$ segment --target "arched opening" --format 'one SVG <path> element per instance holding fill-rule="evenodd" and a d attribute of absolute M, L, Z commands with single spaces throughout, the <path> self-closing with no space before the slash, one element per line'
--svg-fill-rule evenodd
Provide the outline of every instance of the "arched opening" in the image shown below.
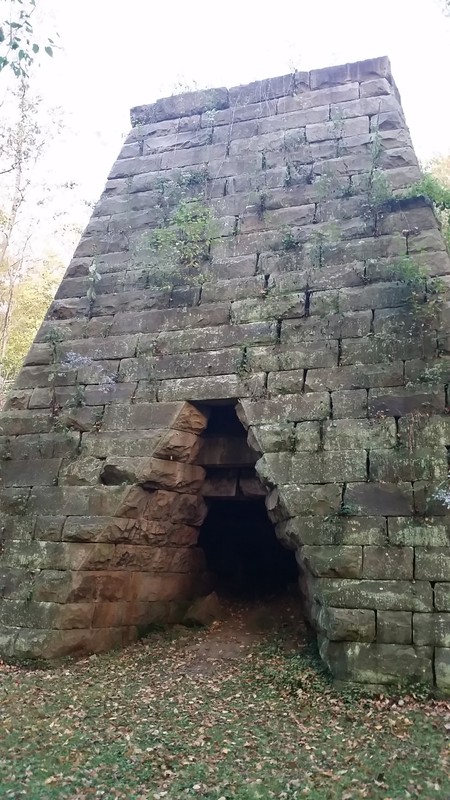
<path fill-rule="evenodd" d="M 204 552 L 213 587 L 220 596 L 235 599 L 269 599 L 295 589 L 298 578 L 298 570 L 294 553 L 283 546 L 277 537 L 265 506 L 266 491 L 258 479 L 254 466 L 258 456 L 247 444 L 246 432 L 237 417 L 234 405 L 216 405 L 210 409 L 208 425 L 202 437 L 202 445 L 196 461 L 207 470 L 203 493 L 209 512 L 200 530 L 198 544 Z"/>

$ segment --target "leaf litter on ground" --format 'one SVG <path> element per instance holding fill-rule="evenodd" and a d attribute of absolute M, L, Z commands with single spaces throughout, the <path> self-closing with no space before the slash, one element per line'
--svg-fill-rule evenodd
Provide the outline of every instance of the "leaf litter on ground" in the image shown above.
<path fill-rule="evenodd" d="M 450 702 L 429 697 L 426 692 L 391 690 L 370 697 L 361 689 L 336 690 L 320 665 L 303 624 L 288 601 L 281 609 L 279 601 L 271 604 L 229 605 L 225 618 L 206 629 L 176 627 L 154 633 L 123 651 L 93 656 L 52 669 L 28 669 L 3 665 L 0 669 L 0 797 L 39 800 L 93 800 L 175 800 L 195 798 L 206 800 L 353 800 L 450 799 L 450 761 L 449 754 Z"/>

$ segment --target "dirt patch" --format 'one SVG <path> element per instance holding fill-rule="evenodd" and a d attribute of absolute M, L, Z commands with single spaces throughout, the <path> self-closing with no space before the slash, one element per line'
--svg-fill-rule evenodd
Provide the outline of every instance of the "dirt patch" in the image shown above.
<path fill-rule="evenodd" d="M 245 602 L 221 600 L 222 618 L 212 623 L 210 627 L 204 630 L 199 641 L 185 647 L 186 664 L 181 670 L 187 674 L 211 674 L 220 669 L 223 661 L 238 661 L 249 657 L 255 645 L 282 632 L 283 636 L 283 649 L 294 650 L 304 642 L 307 635 L 306 626 L 299 609 L 299 598 L 295 596 L 284 596 L 269 600 L 258 600 Z"/>

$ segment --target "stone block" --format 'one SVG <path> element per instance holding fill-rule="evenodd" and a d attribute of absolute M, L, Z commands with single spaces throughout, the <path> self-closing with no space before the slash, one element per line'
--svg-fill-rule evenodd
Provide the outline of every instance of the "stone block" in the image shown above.
<path fill-rule="evenodd" d="M 237 493 L 239 474 L 237 469 L 221 469 L 215 470 L 209 469 L 201 491 L 202 497 L 234 497 Z"/>
<path fill-rule="evenodd" d="M 358 508 L 358 514 L 366 515 L 405 516 L 411 516 L 414 510 L 413 503 L 413 497 L 411 485 L 407 483 L 391 484 L 384 484 L 360 483 L 349 486 L 346 493 L 346 502 L 351 505 Z"/>
<path fill-rule="evenodd" d="M 441 581 L 446 581 L 450 582 L 450 548 L 428 547 L 423 547 L 417 546 L 415 549 L 415 578 L 418 580 Z"/>
<path fill-rule="evenodd" d="M 277 388 L 284 393 L 289 393 L 287 390 L 290 384 L 298 385 L 301 370 L 302 378 L 300 388 L 303 384 L 303 370 L 318 367 L 324 368 L 336 366 L 338 361 L 338 342 L 327 340 L 296 342 L 294 334 L 291 342 L 288 337 L 293 333 L 292 329 L 285 336 L 282 328 L 282 343 L 271 347 L 261 348 L 257 347 L 248 349 L 247 354 L 248 366 L 253 371 L 267 371 L 271 373 L 268 382 L 273 389 Z M 295 342 L 295 346 L 291 343 Z"/>
<path fill-rule="evenodd" d="M 383 482 L 428 480 L 441 481 L 447 477 L 447 450 L 438 451 L 422 450 L 379 450 L 371 449 L 370 454 L 370 465 L 369 474 L 371 480 Z"/>
<path fill-rule="evenodd" d="M 287 295 L 274 297 L 268 297 L 261 300 L 245 300 L 233 302 L 231 306 L 231 322 L 237 324 L 287 318 L 303 317 L 305 313 L 305 297 L 303 293 L 296 293 Z"/>
<path fill-rule="evenodd" d="M 358 116 L 355 118 L 336 122 L 333 120 L 316 124 L 306 124 L 306 138 L 308 142 L 318 142 L 328 140 L 332 140 L 336 141 L 343 137 L 355 136 L 369 133 L 369 116 Z"/>
<path fill-rule="evenodd" d="M 97 458 L 87 456 L 83 458 L 79 458 L 72 462 L 62 470 L 59 483 L 73 486 L 78 485 L 91 486 L 100 483 L 100 476 L 104 463 Z"/>
<path fill-rule="evenodd" d="M 333 536 L 331 532 L 324 523 L 323 517 L 303 516 L 297 516 L 278 523 L 275 528 L 277 536 L 284 545 L 291 549 L 296 549 L 304 545 L 333 545 Z"/>
<path fill-rule="evenodd" d="M 448 526 L 442 518 L 427 517 L 419 520 L 415 519 L 398 517 L 389 518 L 388 525 L 389 542 L 393 545 L 398 546 L 445 547 L 450 545 L 450 530 Z"/>
<path fill-rule="evenodd" d="M 245 438 L 237 436 L 216 436 L 212 437 L 208 437 L 202 440 L 200 450 L 195 463 L 205 467 L 211 466 L 238 467 L 253 465 L 256 460 L 256 454 L 248 445 Z"/>
<path fill-rule="evenodd" d="M 450 648 L 436 648 L 435 653 L 435 666 L 436 684 L 439 691 L 447 697 L 450 693 Z"/>
<path fill-rule="evenodd" d="M 383 643 L 412 644 L 412 613 L 408 611 L 377 611 L 377 641 Z"/>
<path fill-rule="evenodd" d="M 36 524 L 34 530 L 33 538 L 44 541 L 57 541 L 61 540 L 62 530 L 66 517 L 59 515 L 50 516 L 44 515 L 36 517 Z M 20 526 L 16 523 L 16 529 L 20 530 Z"/>
<path fill-rule="evenodd" d="M 200 489 L 205 477 L 205 470 L 201 467 L 179 462 L 154 458 L 150 458 L 147 463 L 143 463 L 139 465 L 136 471 L 137 482 L 147 488 L 158 488 L 193 494 Z"/>
<path fill-rule="evenodd" d="M 380 58 L 370 59 L 360 62 L 315 70 L 310 72 L 310 86 L 311 90 L 321 89 L 338 86 L 341 84 L 347 84 L 353 82 L 360 82 L 382 78 L 391 79 L 391 69 L 389 60 L 386 56 Z"/>
<path fill-rule="evenodd" d="M 229 322 L 230 310 L 230 303 L 220 303 L 208 304 L 192 308 L 183 308 L 155 309 L 147 311 L 143 311 L 138 315 L 134 313 L 119 313 L 115 315 L 111 331 L 112 336 L 138 332 L 148 333 L 191 328 L 198 328 L 225 324 Z"/>
<path fill-rule="evenodd" d="M 410 299 L 411 293 L 410 287 L 404 284 L 392 282 L 378 283 L 374 285 L 369 285 L 363 288 L 354 287 L 342 289 L 339 295 L 339 308 L 341 312 L 352 311 L 356 311 L 366 309 L 378 309 L 398 307 L 402 307 Z"/>
<path fill-rule="evenodd" d="M 3 461 L 0 470 L 0 475 L 3 486 L 51 486 L 57 483 L 58 476 L 61 465 L 61 459 L 30 459 L 26 460 Z"/>
<path fill-rule="evenodd" d="M 161 403 L 181 399 L 203 401 L 249 397 L 256 398 L 264 396 L 265 392 L 265 373 L 257 373 L 243 379 L 237 375 L 213 376 L 202 378 L 191 378 L 162 381 L 157 394 L 158 399 Z"/>
<path fill-rule="evenodd" d="M 203 499 L 197 495 L 192 495 L 181 493 L 159 490 L 150 492 L 138 487 L 134 487 L 126 489 L 122 502 L 117 507 L 115 517 L 128 517 L 133 519 L 143 517 L 150 520 L 169 520 L 173 523 L 181 522 L 192 526 L 201 525 L 206 515 L 207 510 Z"/>
<path fill-rule="evenodd" d="M 359 98 L 359 84 L 356 82 L 351 83 L 305 92 L 291 96 L 281 97 L 278 101 L 277 110 L 278 114 L 283 114 L 314 107 L 320 106 L 324 107 L 332 103 L 345 102 Z"/>
<path fill-rule="evenodd" d="M 320 578 L 315 585 L 315 594 L 317 601 L 324 605 L 349 608 L 367 608 L 376 610 L 411 611 L 427 612 L 433 609 L 432 587 L 428 581 L 402 581 L 398 580 L 390 581 L 360 580 Z"/>
<path fill-rule="evenodd" d="M 254 469 L 242 469 L 239 474 L 238 488 L 239 492 L 246 497 L 258 498 L 267 496 L 267 491 L 259 479 L 254 473 Z"/>
<path fill-rule="evenodd" d="M 166 427 L 197 434 L 201 433 L 206 426 L 207 420 L 203 413 L 190 404 L 181 402 L 161 402 L 157 404 L 147 404 L 143 403 L 129 406 L 125 405 L 110 406 L 106 410 L 103 425 L 104 430 L 118 431 L 131 430 L 154 430 Z"/>
<path fill-rule="evenodd" d="M 311 453 L 306 456 L 302 454 L 293 454 L 291 465 L 291 482 L 307 483 L 311 482 L 315 483 L 342 482 L 360 481 L 366 479 L 366 452 L 362 450 L 342 450 L 340 451 L 319 453 L 315 454 Z"/>
<path fill-rule="evenodd" d="M 432 684 L 432 652 L 430 647 L 415 647 L 402 644 L 323 642 L 319 648 L 322 657 L 328 665 L 335 679 L 374 684 L 382 684 L 401 683 L 405 681 Z"/>
<path fill-rule="evenodd" d="M 103 459 L 110 456 L 129 457 L 135 456 L 139 457 L 156 455 L 155 448 L 161 445 L 163 435 L 171 436 L 179 432 L 163 429 L 155 429 L 151 430 L 127 431 L 88 433 L 82 434 L 82 453 L 84 457 L 95 457 L 95 459 Z M 182 457 L 176 460 L 184 460 Z M 190 435 L 195 439 L 195 435 Z"/>
<path fill-rule="evenodd" d="M 403 361 L 396 364 L 339 366 L 335 369 L 310 369 L 306 377 L 305 388 L 313 391 L 345 389 L 357 389 L 373 387 L 394 386 L 400 386 L 404 385 L 403 370 Z"/>
<path fill-rule="evenodd" d="M 450 613 L 414 613 L 413 618 L 413 641 L 416 646 L 430 645 L 442 647 L 450 647 Z"/>
<path fill-rule="evenodd" d="M 436 583 L 434 588 L 435 600 L 435 608 L 439 611 L 450 611 L 450 583 Z"/>
<path fill-rule="evenodd" d="M 388 416 L 399 417 L 411 414 L 429 414 L 433 412 L 439 413 L 443 413 L 445 408 L 445 394 L 443 390 L 439 390 L 423 388 L 402 388 L 397 388 L 384 390 L 369 390 L 369 413 L 372 415 L 379 414 L 383 414 Z"/>
<path fill-rule="evenodd" d="M 109 544 L 86 544 L 59 542 L 35 541 L 28 544 L 25 550 L 20 542 L 8 541 L 5 546 L 3 557 L 6 566 L 19 567 L 37 570 L 43 569 L 58 570 L 75 570 L 79 569 L 94 570 L 103 568 L 111 563 L 114 553 L 114 547 Z"/>
<path fill-rule="evenodd" d="M 394 336 L 390 338 L 370 336 L 358 340 L 352 339 L 343 339 L 342 344 L 341 364 L 345 366 L 396 362 L 420 357 L 424 358 L 435 357 L 437 350 L 436 334 L 430 331 L 423 335 L 419 341 L 408 341 Z"/>
<path fill-rule="evenodd" d="M 257 322 L 245 324 L 223 325 L 216 328 L 206 328 L 183 331 L 174 331 L 160 334 L 157 338 L 157 348 L 159 354 L 190 353 L 196 351 L 208 351 L 231 347 L 270 343 L 276 340 L 276 324 L 272 322 Z M 140 341 L 140 351 L 144 353 L 154 350 L 155 342 L 154 336 L 142 335 Z"/>
<path fill-rule="evenodd" d="M 269 423 L 276 424 L 287 422 L 298 422 L 325 419 L 329 413 L 329 394 L 324 392 L 319 392 L 302 395 L 286 395 L 282 399 L 253 401 L 245 399 L 240 402 L 236 408 L 238 416 L 244 426 Z"/>
<path fill-rule="evenodd" d="M 295 452 L 312 452 L 320 450 L 321 440 L 320 422 L 315 421 L 298 423 L 295 427 Z"/>
<path fill-rule="evenodd" d="M 375 640 L 375 612 L 370 610 L 362 609 L 326 608 L 321 607 L 318 611 L 317 618 L 317 624 L 320 630 L 326 637 L 332 641 L 348 641 L 371 642 Z"/>
<path fill-rule="evenodd" d="M 381 95 L 392 94 L 393 92 L 393 85 L 385 78 L 375 78 L 375 79 L 364 81 L 360 84 L 360 98 L 371 97 L 376 97 Z"/>
<path fill-rule="evenodd" d="M 360 578 L 362 575 L 362 548 L 357 546 L 348 546 L 306 545 L 298 549 L 296 556 L 299 563 L 306 566 L 314 576 L 325 577 Z"/>
<path fill-rule="evenodd" d="M 264 453 L 290 451 L 293 449 L 295 441 L 295 434 L 294 423 L 279 423 L 281 424 L 253 425 L 248 429 L 248 442 L 253 451 L 257 453 Z M 300 423 L 300 425 L 317 425 L 317 441 L 319 432 L 318 423 Z"/>
<path fill-rule="evenodd" d="M 0 419 L 0 435 L 7 436 L 16 436 L 26 434 L 40 434 L 50 432 L 53 426 L 53 419 L 48 411 L 43 412 L 28 410 L 14 410 L 2 412 Z"/>
<path fill-rule="evenodd" d="M 196 573 L 201 572 L 205 568 L 203 552 L 199 548 L 139 546 L 124 544 L 118 544 L 115 549 L 115 555 L 114 566 L 116 570 L 165 572 Z"/>
<path fill-rule="evenodd" d="M 374 420 L 360 419 L 334 419 L 323 424 L 323 445 L 325 450 L 355 450 L 370 449 L 374 447 L 395 448 L 397 444 L 395 421 L 390 419 L 378 419 Z"/>
<path fill-rule="evenodd" d="M 332 408 L 333 412 L 333 419 L 363 418 L 367 418 L 367 392 L 363 389 L 358 390 L 343 390 L 333 391 L 331 395 Z"/>
<path fill-rule="evenodd" d="M 337 512 L 340 506 L 342 490 L 340 485 L 330 484 L 321 485 L 319 484 L 309 484 L 301 486 L 294 484 L 279 486 L 279 497 L 282 509 L 286 510 L 288 516 L 296 516 L 301 515 L 310 516 L 325 516 Z"/>
<path fill-rule="evenodd" d="M 364 557 L 363 578 L 386 580 L 413 580 L 414 560 L 414 549 L 411 547 L 388 547 L 364 546 Z"/>
<path fill-rule="evenodd" d="M 329 107 L 325 105 L 320 107 L 312 107 L 308 109 L 303 109 L 289 113 L 276 115 L 266 119 L 262 119 L 260 125 L 260 134 L 271 133 L 277 131 L 287 131 L 291 129 L 301 129 L 308 125 L 324 122 L 329 119 Z"/>
<path fill-rule="evenodd" d="M 295 75 L 293 73 L 276 78 L 256 81 L 247 85 L 242 85 L 230 88 L 229 93 L 229 105 L 239 107 L 256 103 L 264 104 L 265 101 L 292 94 L 294 90 L 294 81 Z"/>
<path fill-rule="evenodd" d="M 360 517 L 350 516 L 341 512 L 334 516 L 331 516 L 322 522 L 323 527 L 331 537 L 331 543 L 338 545 L 386 545 L 387 541 L 386 526 L 385 518 L 381 517 Z M 344 510 L 346 509 L 355 514 L 359 509 L 350 507 L 344 499 Z"/>

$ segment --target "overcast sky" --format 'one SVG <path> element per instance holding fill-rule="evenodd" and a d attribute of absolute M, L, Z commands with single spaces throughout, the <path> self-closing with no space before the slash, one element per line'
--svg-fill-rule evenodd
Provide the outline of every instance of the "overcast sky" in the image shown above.
<path fill-rule="evenodd" d="M 63 51 L 38 71 L 38 82 L 45 98 L 66 108 L 73 133 L 62 150 L 54 151 L 54 165 L 57 170 L 60 160 L 69 161 L 74 180 L 79 180 L 93 199 L 97 198 L 129 124 L 129 108 L 172 93 L 177 83 L 205 86 L 228 86 L 283 74 L 295 68 L 305 70 L 388 54 L 419 158 L 425 160 L 437 153 L 450 152 L 448 81 L 450 73 L 450 22 L 439 9 L 439 0 L 282 0 L 272 3 L 250 0 L 229 0 L 225 3 L 203 0 L 157 2 L 142 0 L 41 0 L 42 10 L 51 14 L 49 25 L 59 32 Z"/>

